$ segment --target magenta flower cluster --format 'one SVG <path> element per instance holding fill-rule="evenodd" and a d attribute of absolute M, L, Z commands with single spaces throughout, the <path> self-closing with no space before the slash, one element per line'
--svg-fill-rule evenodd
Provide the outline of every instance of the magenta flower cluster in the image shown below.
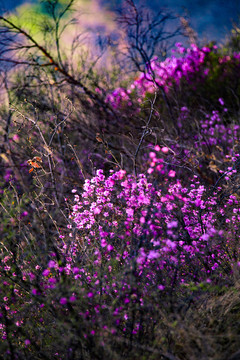
<path fill-rule="evenodd" d="M 172 88 L 178 89 L 181 81 L 183 80 L 188 83 L 192 83 L 195 81 L 202 81 L 207 78 L 210 73 L 212 58 L 216 55 L 217 48 L 216 44 L 210 48 L 205 46 L 201 48 L 192 43 L 190 48 L 185 47 L 180 43 L 176 43 L 175 47 L 172 51 L 172 55 L 168 57 L 163 61 L 159 61 L 157 57 L 154 57 L 146 67 L 145 72 L 141 73 L 128 88 L 119 87 L 106 96 L 106 101 L 111 103 L 113 107 L 117 108 L 120 106 L 131 106 L 133 103 L 133 99 L 137 97 L 139 102 L 142 102 L 142 98 L 145 97 L 146 93 L 151 93 L 155 92 L 161 86 L 167 94 Z M 222 74 L 224 76 L 225 71 L 223 65 L 230 64 L 239 68 L 240 60 L 240 53 L 235 53 L 231 56 L 223 56 L 217 55 L 218 59 L 218 65 L 223 67 L 221 76 Z"/>
<path fill-rule="evenodd" d="M 192 76 L 194 76 L 201 71 L 203 76 L 208 75 L 208 70 L 204 63 L 205 58 L 208 53 L 211 52 L 210 48 L 205 47 L 199 48 L 193 43 L 190 48 L 184 48 L 181 43 L 177 43 L 172 56 L 161 62 L 159 62 L 157 57 L 153 58 L 147 66 L 146 72 L 141 74 L 135 80 L 128 88 L 129 89 L 119 88 L 115 89 L 112 93 L 107 96 L 106 101 L 111 103 L 112 106 L 117 107 L 121 104 L 126 103 L 130 106 L 132 104 L 131 99 L 131 94 L 140 96 L 139 101 L 148 92 L 154 92 L 156 89 L 156 84 L 162 86 L 167 93 L 173 84 L 173 83 L 179 85 L 181 79 L 184 78 L 188 81 L 190 81 Z M 154 74 L 154 80 L 153 77 L 153 72 Z"/>
<path fill-rule="evenodd" d="M 161 150 L 166 152 L 167 148 L 156 146 L 156 151 L 149 154 L 150 160 L 147 175 L 141 174 L 136 178 L 121 171 L 113 172 L 106 178 L 100 169 L 94 178 L 85 182 L 84 187 L 84 192 L 80 195 L 75 194 L 75 203 L 71 217 L 73 223 L 78 230 L 76 240 L 95 250 L 97 257 L 96 263 L 101 263 L 103 257 L 109 261 L 113 258 L 118 259 L 124 257 L 125 263 L 132 260 L 133 250 L 139 273 L 144 269 L 149 269 L 153 278 L 153 273 L 168 269 L 166 278 L 161 278 L 160 284 L 155 281 L 156 286 L 166 285 L 172 273 L 177 265 L 181 282 L 196 281 L 203 281 L 219 267 L 219 276 L 223 276 L 223 269 L 226 264 L 231 267 L 233 260 L 233 250 L 236 244 L 237 224 L 240 219 L 239 202 L 236 196 L 231 194 L 220 204 L 219 197 L 223 188 L 219 185 L 211 195 L 207 194 L 207 190 L 194 175 L 189 187 L 184 187 L 176 177 L 176 172 L 172 170 L 168 171 L 161 156 Z M 153 177 L 156 171 L 162 179 L 157 185 L 149 181 L 148 177 Z M 232 168 L 227 172 L 226 178 L 230 179 L 237 171 Z M 224 223 L 224 231 L 219 225 L 219 215 Z M 73 247 L 77 248 L 77 244 L 72 243 Z M 194 272 L 198 268 L 198 275 Z"/>

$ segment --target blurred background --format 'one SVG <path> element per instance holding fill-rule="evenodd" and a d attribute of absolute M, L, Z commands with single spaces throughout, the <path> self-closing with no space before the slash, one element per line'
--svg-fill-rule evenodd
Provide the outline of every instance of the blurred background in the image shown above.
<path fill-rule="evenodd" d="M 157 11 L 162 7 L 167 7 L 180 15 L 188 15 L 190 19 L 190 24 L 197 33 L 200 39 L 205 40 L 214 40 L 221 43 L 225 39 L 226 35 L 232 27 L 233 23 L 239 24 L 240 4 L 240 0 L 234 0 L 229 1 L 223 0 L 194 0 L 196 1 L 188 0 L 146 0 L 141 2 L 141 3 L 150 7 L 155 11 Z M 11 11 L 17 8 L 17 7 L 26 3 L 31 4 L 38 3 L 38 0 L 0 0 L 0 13 L 4 13 L 6 11 Z M 104 13 L 105 9 L 115 11 L 120 4 L 120 0 L 78 0 L 77 3 L 84 3 L 85 8 L 86 3 L 97 2 Z M 140 0 L 136 0 L 137 4 Z"/>

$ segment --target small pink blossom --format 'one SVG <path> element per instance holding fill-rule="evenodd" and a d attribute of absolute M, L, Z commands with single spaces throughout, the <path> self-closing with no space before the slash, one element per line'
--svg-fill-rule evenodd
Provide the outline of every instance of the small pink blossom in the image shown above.
<path fill-rule="evenodd" d="M 15 142 L 19 142 L 20 139 L 18 134 L 14 134 L 14 136 L 12 138 Z"/>
<path fill-rule="evenodd" d="M 164 147 L 160 150 L 164 153 L 168 153 L 169 150 L 168 147 Z"/>
<path fill-rule="evenodd" d="M 148 255 L 148 259 L 150 259 L 150 260 L 159 258 L 160 255 L 158 254 L 160 253 L 154 250 L 150 250 Z"/>
<path fill-rule="evenodd" d="M 176 173 L 175 171 L 171 170 L 170 170 L 168 174 L 169 177 L 175 177 Z"/>
<path fill-rule="evenodd" d="M 150 158 L 152 159 L 156 158 L 156 153 L 154 152 L 150 152 L 149 155 Z"/>
<path fill-rule="evenodd" d="M 114 249 L 112 245 L 110 243 L 108 246 L 107 244 L 107 249 L 109 252 L 113 250 Z"/>
<path fill-rule="evenodd" d="M 167 226 L 169 229 L 173 228 L 177 228 L 178 226 L 178 222 L 176 221 L 172 221 L 168 223 Z"/>

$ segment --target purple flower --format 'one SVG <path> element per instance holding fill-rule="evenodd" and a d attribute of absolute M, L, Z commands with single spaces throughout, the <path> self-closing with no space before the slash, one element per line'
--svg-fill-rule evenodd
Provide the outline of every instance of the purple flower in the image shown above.
<path fill-rule="evenodd" d="M 50 274 L 50 270 L 49 269 L 45 269 L 42 273 L 43 276 L 46 277 Z"/>
<path fill-rule="evenodd" d="M 48 264 L 48 267 L 51 268 L 55 268 L 56 264 L 56 262 L 52 260 L 50 260 Z"/>
<path fill-rule="evenodd" d="M 69 301 L 71 302 L 75 302 L 76 300 L 76 298 L 73 294 L 71 297 L 70 295 Z"/>
<path fill-rule="evenodd" d="M 221 98 L 218 99 L 218 100 L 221 105 L 223 106 L 224 104 L 224 100 Z"/>
<path fill-rule="evenodd" d="M 66 305 L 67 303 L 67 298 L 66 297 L 62 297 L 59 302 L 61 305 Z"/>
<path fill-rule="evenodd" d="M 81 270 L 77 267 L 74 267 L 72 270 L 73 274 L 75 275 L 79 273 L 80 271 Z"/>
<path fill-rule="evenodd" d="M 38 293 L 37 289 L 33 288 L 35 289 L 32 289 L 32 293 L 33 295 L 37 295 Z"/>

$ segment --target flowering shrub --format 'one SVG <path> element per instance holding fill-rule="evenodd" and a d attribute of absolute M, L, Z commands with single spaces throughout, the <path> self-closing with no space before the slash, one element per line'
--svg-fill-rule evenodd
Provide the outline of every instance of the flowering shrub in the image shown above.
<path fill-rule="evenodd" d="M 182 164 L 190 163 L 194 152 L 185 148 L 181 159 L 176 155 L 181 152 L 182 143 L 174 143 L 170 146 L 149 145 L 150 150 L 145 151 L 144 162 L 141 167 L 142 173 L 135 176 L 122 169 L 110 170 L 108 174 L 99 168 L 94 176 L 84 180 L 81 191 L 74 189 L 67 203 L 74 197 L 70 210 L 68 230 L 59 235 L 58 240 L 50 246 L 38 241 L 43 250 L 35 249 L 36 244 L 31 241 L 16 248 L 10 237 L 4 238 L 1 247 L 1 290 L 0 333 L 6 358 L 11 355 L 11 347 L 27 358 L 32 358 L 32 353 L 43 353 L 49 358 L 66 359 L 71 351 L 76 357 L 87 356 L 97 358 L 98 351 L 112 351 L 110 337 L 119 345 L 119 338 L 123 340 L 129 348 L 138 340 L 145 347 L 149 340 L 149 328 L 155 328 L 161 331 L 166 327 L 165 316 L 171 307 L 187 306 L 189 295 L 201 299 L 206 289 L 232 287 L 240 263 L 239 244 L 239 233 L 240 209 L 238 192 L 240 154 L 236 152 L 239 135 L 239 125 L 223 123 L 226 111 L 224 100 L 219 98 L 222 110 L 203 115 L 200 121 L 201 131 L 194 134 L 195 154 L 202 153 L 195 168 L 198 175 L 194 174 L 194 166 L 191 176 L 186 179 L 188 168 Z M 20 222 L 29 216 L 21 204 L 16 214 L 12 211 L 14 235 L 18 233 L 14 217 Z M 202 173 L 208 170 L 219 177 L 211 188 L 204 183 Z M 189 116 L 188 108 L 183 108 L 179 120 L 184 125 L 185 118 Z M 163 352 L 167 352 L 168 342 L 164 340 L 161 346 Z M 212 149 L 210 155 L 204 154 L 206 148 Z M 7 201 L 14 203 L 14 197 Z M 35 327 L 31 326 L 34 318 Z"/>
<path fill-rule="evenodd" d="M 147 63 L 145 72 L 136 77 L 135 81 L 126 88 L 120 87 L 116 89 L 106 97 L 106 101 L 111 103 L 113 107 L 118 108 L 126 105 L 131 106 L 137 96 L 139 103 L 147 94 L 156 92 L 157 89 L 162 88 L 169 95 L 175 97 L 185 90 L 188 94 L 187 100 L 185 95 L 184 101 L 190 101 L 189 96 L 196 97 L 196 89 L 198 99 L 214 100 L 215 104 L 218 98 L 223 96 L 230 106 L 235 107 L 231 100 L 232 92 L 229 92 L 230 87 L 234 92 L 239 93 L 239 83 L 236 77 L 240 70 L 240 53 L 234 53 L 231 55 L 222 55 L 218 50 L 216 45 L 209 47 L 204 46 L 200 48 L 193 44 L 189 48 L 185 48 L 181 43 L 176 43 L 176 49 L 172 50 L 172 56 L 166 58 L 166 60 L 159 62 L 157 57 L 154 57 L 148 65 Z M 217 81 L 220 87 L 215 87 Z"/>
<path fill-rule="evenodd" d="M 80 248 L 78 244 L 94 249 L 100 263 L 104 259 L 109 261 L 113 258 L 119 259 L 123 256 L 126 264 L 128 260 L 132 261 L 133 253 L 138 267 L 146 270 L 153 262 L 159 278 L 161 272 L 168 268 L 167 277 L 161 276 L 161 283 L 167 284 L 171 277 L 171 265 L 173 273 L 177 265 L 181 282 L 190 281 L 205 281 L 207 276 L 220 267 L 221 275 L 223 277 L 223 269 L 226 265 L 230 268 L 233 260 L 233 251 L 237 246 L 238 240 L 229 240 L 224 244 L 221 240 L 224 234 L 228 234 L 237 229 L 234 223 L 240 220 L 238 200 L 236 196 L 232 194 L 226 195 L 224 201 L 219 200 L 223 190 L 221 186 L 216 187 L 211 196 L 207 196 L 207 190 L 194 176 L 189 188 L 184 187 L 179 180 L 175 180 L 176 173 L 172 169 L 166 174 L 168 178 L 150 183 L 145 175 L 141 174 L 136 179 L 122 170 L 113 173 L 106 178 L 102 171 L 98 169 L 96 177 L 85 182 L 81 196 L 75 194 L 75 203 L 71 216 L 75 229 L 78 229 L 75 242 L 71 243 L 73 253 Z M 150 152 L 151 163 L 147 173 L 151 174 L 155 171 L 164 175 L 162 158 L 156 157 L 156 153 Z M 229 168 L 225 179 L 228 180 L 238 172 L 235 168 Z M 235 261 L 239 257 L 235 252 Z M 223 231 L 221 222 L 225 223 Z M 188 272 L 183 272 L 187 266 Z M 222 217 L 220 222 L 219 213 Z M 156 286 L 162 285 L 155 283 Z"/>
<path fill-rule="evenodd" d="M 49 91 L 44 98 L 46 120 L 42 124 L 36 115 L 35 105 L 27 104 L 26 115 L 18 112 L 22 122 L 16 117 L 17 128 L 11 122 L 10 111 L 7 118 L 7 134 L 2 137 L 7 144 L 0 159 L 6 169 L 1 180 L 0 203 L 1 227 L 0 255 L 0 348 L 3 359 L 59 359 L 142 359 L 203 359 L 224 360 L 230 355 L 227 346 L 231 344 L 231 353 L 238 351 L 240 330 L 235 314 L 240 310 L 238 297 L 240 272 L 239 233 L 240 210 L 239 185 L 240 158 L 238 113 L 233 111 L 239 97 L 239 54 L 221 55 L 216 46 L 200 48 L 194 45 L 187 49 L 178 43 L 171 56 L 160 63 L 156 57 L 147 65 L 145 73 L 139 75 L 125 88 L 119 86 L 102 100 L 106 93 L 97 81 L 98 76 L 92 78 L 93 91 L 82 83 L 84 76 L 77 81 L 61 64 L 60 76 L 65 76 L 70 85 L 66 93 L 73 103 L 61 103 L 60 88 L 53 88 L 55 82 L 63 89 L 54 58 L 43 66 Z M 139 111 L 139 103 L 143 104 L 147 98 L 150 109 Z M 49 82 L 47 70 L 55 65 L 54 75 Z M 158 99 L 158 91 L 165 96 L 165 103 Z M 84 93 L 75 92 L 74 85 Z M 203 106 L 205 99 L 211 104 Z M 164 104 L 170 111 L 165 111 Z"/>

